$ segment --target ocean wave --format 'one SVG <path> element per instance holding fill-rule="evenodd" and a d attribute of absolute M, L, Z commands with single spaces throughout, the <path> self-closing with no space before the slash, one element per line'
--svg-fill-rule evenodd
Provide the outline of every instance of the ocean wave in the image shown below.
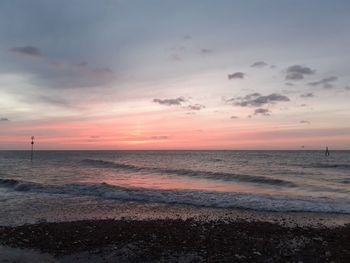
<path fill-rule="evenodd" d="M 107 168 L 115 168 L 126 169 L 136 171 L 141 171 L 148 168 L 144 167 L 139 167 L 137 166 L 120 163 L 113 162 L 101 160 L 89 159 L 85 159 L 81 161 L 83 162 L 81 163 L 86 163 L 86 164 L 100 167 Z M 153 168 L 149 168 L 147 169 L 151 169 Z"/>
<path fill-rule="evenodd" d="M 0 185 L 5 186 L 12 186 L 18 184 L 19 181 L 18 180 L 10 179 L 0 179 Z"/>
<path fill-rule="evenodd" d="M 279 179 L 270 178 L 262 176 L 248 175 L 221 172 L 201 171 L 185 169 L 167 169 L 163 168 L 143 167 L 132 165 L 101 160 L 88 159 L 84 159 L 82 162 L 89 165 L 105 168 L 121 169 L 136 172 L 146 172 L 162 174 L 162 173 L 167 174 L 180 176 L 195 177 L 228 181 L 236 181 L 252 183 L 266 184 L 278 186 L 291 187 L 296 187 L 297 185 L 291 182 L 285 180 Z"/>
<path fill-rule="evenodd" d="M 346 184 L 350 184 L 350 179 L 342 179 L 344 180 L 339 180 L 340 183 Z"/>
<path fill-rule="evenodd" d="M 315 168 L 329 168 L 346 169 L 350 169 L 350 164 L 338 163 L 313 163 L 315 164 L 311 164 L 310 167 Z"/>
<path fill-rule="evenodd" d="M 343 213 L 350 214 L 350 204 L 349 200 L 340 199 L 301 197 L 292 197 L 242 193 L 201 191 L 197 190 L 165 190 L 134 188 L 128 188 L 110 185 L 105 183 L 99 184 L 92 184 L 83 183 L 60 185 L 47 185 L 31 182 L 8 179 L 0 179 L 0 186 L 14 190 L 24 192 L 79 196 L 90 196 L 105 199 L 109 199 L 123 201 L 134 201 L 148 203 L 155 203 L 178 204 L 207 207 L 226 208 L 239 208 L 268 211 L 281 211 L 285 212 L 290 211 L 318 212 L 339 213 Z"/>
<path fill-rule="evenodd" d="M 42 188 L 45 188 L 45 186 L 41 184 L 32 182 L 18 180 L 12 179 L 0 179 L 0 187 L 9 188 L 10 188 L 16 191 L 28 191 L 32 190 L 36 191 Z"/>

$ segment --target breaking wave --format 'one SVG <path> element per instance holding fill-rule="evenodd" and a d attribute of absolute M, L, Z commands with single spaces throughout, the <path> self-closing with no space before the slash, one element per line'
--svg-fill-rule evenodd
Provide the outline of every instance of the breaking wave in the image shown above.
<path fill-rule="evenodd" d="M 310 167 L 315 168 L 328 168 L 345 169 L 350 169 L 350 164 L 338 163 L 313 163 L 315 164 L 311 164 Z"/>
<path fill-rule="evenodd" d="M 136 172 L 146 172 L 162 174 L 167 174 L 180 176 L 195 177 L 208 179 L 212 179 L 228 181 L 236 181 L 252 183 L 266 184 L 278 186 L 291 187 L 296 187 L 297 185 L 291 182 L 285 180 L 279 179 L 270 178 L 262 176 L 248 175 L 230 173 L 220 172 L 202 171 L 183 169 L 169 169 L 148 167 L 144 167 L 127 164 L 113 162 L 101 160 L 85 159 L 82 162 L 86 164 L 102 168 L 109 168 L 125 170 Z"/>
<path fill-rule="evenodd" d="M 348 200 L 340 199 L 301 197 L 280 196 L 270 195 L 240 193 L 226 192 L 216 192 L 193 190 L 165 190 L 134 188 L 130 188 L 115 186 L 104 183 L 100 184 L 94 184 L 82 183 L 59 185 L 48 185 L 25 181 L 9 179 L 0 179 L 0 187 L 15 191 L 23 192 L 79 196 L 89 196 L 98 198 L 125 201 L 133 201 L 149 203 L 183 204 L 187 205 L 222 208 L 239 208 L 270 211 L 294 211 L 317 212 L 342 213 L 350 214 L 350 204 Z"/>

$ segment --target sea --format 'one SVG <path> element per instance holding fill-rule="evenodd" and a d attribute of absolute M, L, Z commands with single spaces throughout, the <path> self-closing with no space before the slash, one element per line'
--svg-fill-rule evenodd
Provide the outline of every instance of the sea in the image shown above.
<path fill-rule="evenodd" d="M 289 212 L 289 211 L 350 214 L 350 151 L 332 151 L 328 157 L 323 151 L 188 151 L 176 150 L 178 151 L 36 151 L 31 161 L 30 151 L 0 151 L 0 223 L 32 215 L 41 215 L 48 211 L 52 214 L 59 213 L 61 208 L 67 208 L 78 213 L 84 213 L 78 208 L 83 205 L 93 210 L 106 204 L 137 204 L 146 208 L 158 205 L 182 205 L 200 207 L 249 209 L 255 210 Z"/>

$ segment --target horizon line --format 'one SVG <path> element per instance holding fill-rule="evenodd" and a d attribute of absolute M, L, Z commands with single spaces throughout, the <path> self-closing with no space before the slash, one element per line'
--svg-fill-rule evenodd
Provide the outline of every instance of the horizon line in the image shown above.
<path fill-rule="evenodd" d="M 34 152 L 47 151 L 324 151 L 324 149 L 37 149 L 39 150 L 34 150 Z M 30 152 L 32 150 L 30 149 L 0 149 L 0 153 L 2 151 L 26 151 Z M 350 147 L 349 149 L 331 149 L 331 151 L 350 151 Z"/>

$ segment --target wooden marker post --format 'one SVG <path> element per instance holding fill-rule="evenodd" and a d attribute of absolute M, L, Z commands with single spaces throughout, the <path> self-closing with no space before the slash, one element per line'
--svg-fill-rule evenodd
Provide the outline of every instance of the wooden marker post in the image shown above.
<path fill-rule="evenodd" d="M 31 162 L 33 159 L 33 152 L 34 140 L 34 136 L 32 136 L 31 139 Z"/>

